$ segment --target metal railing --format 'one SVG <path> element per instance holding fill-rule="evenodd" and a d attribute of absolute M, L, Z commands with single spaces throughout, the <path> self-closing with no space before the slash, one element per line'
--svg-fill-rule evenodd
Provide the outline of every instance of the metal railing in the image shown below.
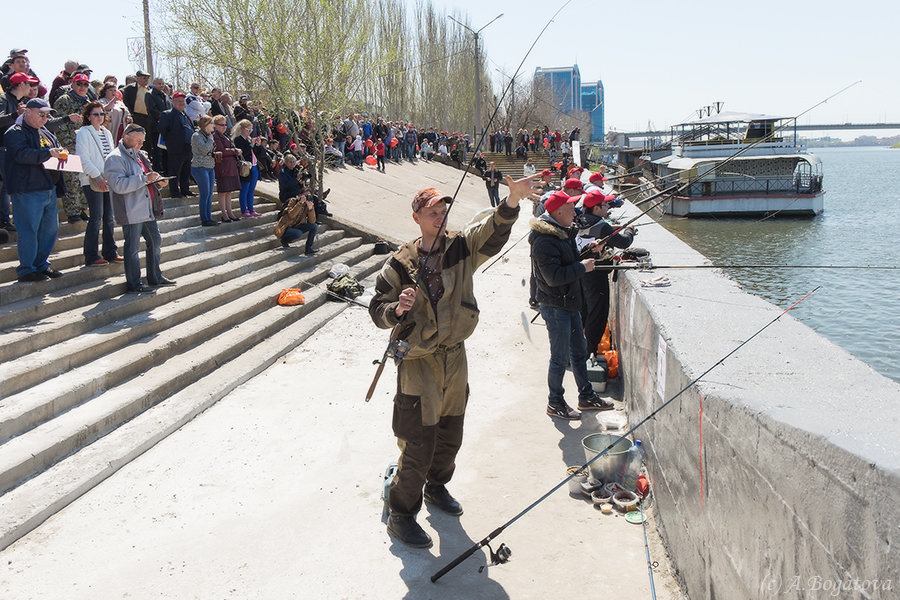
<path fill-rule="evenodd" d="M 796 174 L 791 176 L 758 178 L 734 179 L 718 179 L 714 181 L 700 181 L 692 183 L 685 192 L 686 196 L 695 197 L 726 196 L 742 194 L 762 195 L 791 193 L 798 194 L 814 194 L 821 190 L 822 182 L 822 175 Z"/>

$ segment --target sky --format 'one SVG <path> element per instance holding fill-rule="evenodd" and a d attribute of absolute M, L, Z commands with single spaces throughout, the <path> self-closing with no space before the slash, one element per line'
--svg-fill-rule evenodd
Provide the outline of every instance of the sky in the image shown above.
<path fill-rule="evenodd" d="M 432 0 L 437 8 L 467 16 L 475 29 L 504 14 L 481 33 L 489 61 L 488 65 L 498 90 L 503 79 L 497 69 L 513 74 L 538 34 L 557 10 L 562 9 L 524 62 L 520 72 L 530 78 L 536 68 L 578 64 L 583 82 L 602 80 L 606 93 L 606 128 L 622 131 L 661 129 L 695 117 L 697 108 L 721 101 L 725 110 L 796 116 L 859 79 L 858 84 L 803 116 L 799 123 L 900 122 L 900 76 L 896 67 L 899 3 L 882 0 L 860 0 L 853 3 L 824 0 L 802 2 L 758 0 L 752 3 L 648 0 L 640 2 L 600 2 L 596 0 L 537 0 Z M 136 69 L 127 56 L 127 38 L 142 35 L 141 0 L 106 3 L 97 11 L 72 10 L 70 2 L 49 0 L 41 5 L 41 13 L 67 15 L 42 21 L 39 29 L 22 28 L 22 34 L 5 28 L 0 53 L 22 46 L 28 48 L 33 70 L 44 80 L 52 80 L 70 56 L 92 66 L 95 76 L 113 73 L 121 78 Z M 33 6 L 17 2 L 5 11 L 6 22 L 28 23 L 34 16 Z M 832 132 L 828 135 L 850 139 L 861 134 L 898 135 L 900 130 Z M 417 0 L 406 0 L 412 9 Z M 71 32 L 80 32 L 76 42 Z"/>

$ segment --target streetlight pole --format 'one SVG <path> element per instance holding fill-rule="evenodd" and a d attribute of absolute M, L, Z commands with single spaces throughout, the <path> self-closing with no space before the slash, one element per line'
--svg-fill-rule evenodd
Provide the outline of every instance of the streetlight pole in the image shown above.
<path fill-rule="evenodd" d="M 452 16 L 448 15 L 448 18 L 474 35 L 475 63 L 475 114 L 476 128 L 475 132 L 476 138 L 480 143 L 483 133 L 483 124 L 481 116 L 481 85 L 480 76 L 481 72 L 478 47 L 479 33 L 502 16 L 502 13 L 476 31 L 458 20 Z"/>
<path fill-rule="evenodd" d="M 150 30 L 149 9 L 149 0 L 143 0 L 144 33 L 145 41 L 146 62 L 147 72 L 154 76 L 154 71 L 152 59 L 152 54 Z"/>

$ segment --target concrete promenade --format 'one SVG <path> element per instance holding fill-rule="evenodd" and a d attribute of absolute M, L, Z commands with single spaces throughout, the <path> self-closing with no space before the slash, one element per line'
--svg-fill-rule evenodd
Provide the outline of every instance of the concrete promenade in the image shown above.
<path fill-rule="evenodd" d="M 385 532 L 381 501 L 382 473 L 398 452 L 389 426 L 396 368 L 388 364 L 371 403 L 363 400 L 389 332 L 374 328 L 364 307 L 347 309 L 280 362 L 229 395 L 0 554 L 0 599 L 196 598 L 277 599 L 289 598 L 528 599 L 587 597 L 642 599 L 651 597 L 642 528 L 614 515 L 606 516 L 562 488 L 499 536 L 513 551 L 511 563 L 477 572 L 487 555 L 481 550 L 434 585 L 428 577 L 520 511 L 565 477 L 565 466 L 585 462 L 580 439 L 600 428 L 594 415 L 574 424 L 555 421 L 545 415 L 547 338 L 540 320 L 526 328 L 522 322 L 535 314 L 527 308 L 528 244 L 522 241 L 475 283 L 482 323 L 467 343 L 471 391 L 464 443 L 450 489 L 466 509 L 461 519 L 424 509 L 418 519 L 436 540 L 431 550 L 412 550 L 392 541 Z M 326 176 L 331 211 L 339 219 L 396 241 L 417 235 L 408 205 L 415 191 L 430 184 L 452 194 L 462 172 L 440 165 L 388 165 L 386 174 L 352 168 Z M 682 598 L 651 517 L 648 530 L 657 598 Z M 451 214 L 451 229 L 460 227 L 489 202 L 481 179 L 468 177 Z M 524 207 L 509 244 L 526 235 L 531 206 Z M 574 382 L 567 376 L 567 399 L 575 402 Z"/>

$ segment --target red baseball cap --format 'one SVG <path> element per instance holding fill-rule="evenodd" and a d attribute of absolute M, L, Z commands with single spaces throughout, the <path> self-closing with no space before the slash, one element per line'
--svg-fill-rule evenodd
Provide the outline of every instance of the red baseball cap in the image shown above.
<path fill-rule="evenodd" d="M 563 189 L 574 189 L 579 190 L 583 189 L 583 183 L 578 179 L 574 178 L 570 178 L 564 181 Z"/>
<path fill-rule="evenodd" d="M 173 93 L 172 98 L 186 98 L 186 94 L 180 91 L 177 91 Z"/>
<path fill-rule="evenodd" d="M 9 78 L 9 83 L 12 85 L 18 85 L 22 83 L 27 83 L 31 84 L 35 83 L 39 83 L 39 80 L 27 73 L 13 73 Z"/>
<path fill-rule="evenodd" d="M 608 179 L 598 172 L 599 173 L 594 173 L 590 175 L 589 180 L 590 183 L 595 183 L 605 181 L 609 180 Z"/>
<path fill-rule="evenodd" d="M 600 190 L 594 189 L 583 196 L 584 201 L 583 204 L 585 208 L 590 208 L 595 206 L 604 202 L 611 202 L 612 198 L 613 197 L 604 195 Z"/>
<path fill-rule="evenodd" d="M 425 188 L 416 194 L 412 202 L 412 211 L 417 212 L 423 208 L 431 207 L 439 202 L 444 201 L 448 203 L 452 202 L 452 197 L 444 194 L 435 188 Z"/>
<path fill-rule="evenodd" d="M 572 204 L 577 202 L 580 198 L 580 196 L 573 196 L 571 197 L 566 193 L 562 191 L 556 191 L 548 197 L 544 204 L 545 209 L 549 214 L 555 211 L 565 204 Z"/>
<path fill-rule="evenodd" d="M 72 77 L 72 81 L 73 83 L 82 82 L 89 83 L 90 81 L 89 77 L 86 75 L 82 73 L 78 73 Z"/>
<path fill-rule="evenodd" d="M 552 171 L 548 169 L 545 169 L 541 171 L 540 175 L 541 177 L 552 176 Z"/>
<path fill-rule="evenodd" d="M 584 170 L 584 168 L 579 166 L 574 166 L 568 169 L 568 176 L 571 177 L 580 177 L 580 175 Z M 577 176 L 573 174 L 577 172 Z"/>

